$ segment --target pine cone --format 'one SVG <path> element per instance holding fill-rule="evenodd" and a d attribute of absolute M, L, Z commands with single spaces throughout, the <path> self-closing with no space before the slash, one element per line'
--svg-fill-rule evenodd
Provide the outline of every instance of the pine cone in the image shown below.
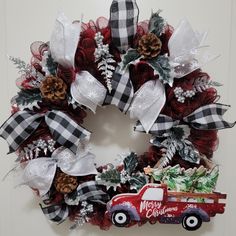
<path fill-rule="evenodd" d="M 62 172 L 60 172 L 58 171 L 54 180 L 54 185 L 57 191 L 61 193 L 66 194 L 70 193 L 76 189 L 78 185 L 77 177 L 68 175 Z"/>
<path fill-rule="evenodd" d="M 146 59 L 151 59 L 156 57 L 160 54 L 161 50 L 162 44 L 161 40 L 154 34 L 153 33 L 149 33 L 145 35 L 143 35 L 138 44 L 138 48 L 137 49 L 140 54 Z"/>
<path fill-rule="evenodd" d="M 65 82 L 60 78 L 52 76 L 48 76 L 42 81 L 40 89 L 42 96 L 47 99 L 53 101 L 63 100 L 66 98 L 66 94 L 67 86 Z"/>

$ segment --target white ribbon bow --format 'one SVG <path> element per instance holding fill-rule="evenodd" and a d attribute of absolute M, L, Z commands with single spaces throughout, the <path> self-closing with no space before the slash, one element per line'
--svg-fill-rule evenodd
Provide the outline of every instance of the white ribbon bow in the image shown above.
<path fill-rule="evenodd" d="M 60 147 L 53 152 L 52 157 L 49 158 L 47 157 L 38 158 L 30 161 L 29 162 L 23 171 L 22 180 L 21 185 L 27 185 L 32 188 L 38 190 L 40 195 L 41 196 L 45 195 L 49 190 L 52 184 L 56 171 L 57 167 L 61 169 L 61 171 L 69 175 L 73 176 L 77 176 L 96 175 L 97 173 L 94 162 L 95 156 L 91 153 L 87 152 L 82 155 L 76 155 L 68 149 L 63 148 L 65 147 Z"/>
<path fill-rule="evenodd" d="M 95 113 L 97 106 L 103 104 L 107 91 L 105 87 L 93 76 L 88 72 L 86 71 L 81 71 L 80 73 L 76 75 L 76 79 L 75 80 L 71 85 L 71 94 L 74 100 L 80 104 L 85 106 L 91 110 Z"/>
<path fill-rule="evenodd" d="M 131 105 L 129 109 L 130 113 L 130 118 L 132 119 L 136 118 L 140 120 L 146 132 L 148 133 L 158 116 L 162 109 L 164 105 L 166 100 L 165 89 L 164 85 L 158 80 L 151 80 L 142 85 L 140 89 L 134 94 Z M 83 71 L 76 75 L 76 80 L 72 83 L 71 88 L 71 94 L 74 100 L 80 104 L 85 106 L 91 110 L 95 113 L 96 109 L 98 105 L 102 105 L 106 96 L 107 91 L 103 85 L 87 71 Z"/>
<path fill-rule="evenodd" d="M 195 32 L 189 22 L 185 19 L 183 19 L 178 26 L 174 31 L 168 43 L 169 52 L 170 56 L 169 58 L 174 70 L 173 77 L 178 78 L 184 77 L 185 75 L 189 74 L 197 69 L 198 69 L 210 61 L 211 61 L 217 57 L 210 54 L 208 50 L 208 46 L 204 46 L 203 44 L 206 38 L 207 34 L 206 32 L 203 33 Z"/>
<path fill-rule="evenodd" d="M 161 80 L 151 80 L 142 85 L 140 89 L 135 93 L 134 98 L 131 105 L 129 109 L 130 113 L 130 117 L 131 119 L 136 118 L 138 118 L 142 125 L 147 134 L 155 122 L 155 121 L 159 115 L 166 101 L 165 89 L 164 85 L 159 81 Z"/>
<path fill-rule="evenodd" d="M 74 59 L 79 40 L 80 39 L 81 23 L 77 22 L 73 23 L 63 14 L 65 13 L 60 13 L 57 18 L 55 24 L 51 37 L 50 42 L 50 48 L 51 54 L 54 60 L 60 64 L 65 67 L 73 67 L 74 69 Z"/>

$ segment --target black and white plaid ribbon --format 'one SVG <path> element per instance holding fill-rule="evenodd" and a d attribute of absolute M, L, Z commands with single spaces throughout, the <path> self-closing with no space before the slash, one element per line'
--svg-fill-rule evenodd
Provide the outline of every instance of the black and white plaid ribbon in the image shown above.
<path fill-rule="evenodd" d="M 104 101 L 104 105 L 107 105 L 112 104 L 118 107 L 122 112 L 126 113 L 128 110 L 131 104 L 134 94 L 133 86 L 131 81 L 129 77 L 129 71 L 127 71 L 123 74 L 120 74 L 117 69 L 113 75 L 113 77 L 111 81 L 112 85 L 112 89 L 111 93 L 107 93 L 107 94 Z"/>
<path fill-rule="evenodd" d="M 72 152 L 76 153 L 77 148 L 79 143 L 79 140 L 90 136 L 90 132 L 80 126 L 73 120 L 67 115 L 61 111 L 53 110 L 54 111 L 49 111 L 45 114 L 37 114 L 31 111 L 19 111 L 14 114 L 4 123 L 0 129 L 0 137 L 4 138 L 8 142 L 9 146 L 9 153 L 16 151 L 22 143 L 28 139 L 35 131 L 39 126 L 43 119 L 45 119 L 45 121 L 48 126 L 54 140 L 63 146 L 69 148 Z"/>
<path fill-rule="evenodd" d="M 126 52 L 131 44 L 136 33 L 138 18 L 139 14 L 139 10 L 137 5 L 136 0 L 113 0 L 110 10 L 110 24 L 112 36 L 112 40 L 115 45 L 120 51 L 122 53 Z"/>
<path fill-rule="evenodd" d="M 104 204 L 109 201 L 109 197 L 108 194 L 101 190 L 101 186 L 95 181 L 87 181 L 89 182 L 82 183 L 82 184 L 78 186 L 77 191 L 80 201 L 87 201 L 98 202 Z"/>
<path fill-rule="evenodd" d="M 223 118 L 224 113 L 228 110 L 229 106 L 228 106 L 221 104 L 213 103 L 215 104 L 211 104 L 203 106 L 199 108 L 192 113 L 186 117 L 184 117 L 182 121 L 178 120 L 174 120 L 170 117 L 163 115 L 159 115 L 159 116 L 152 127 L 149 133 L 154 135 L 157 136 L 161 136 L 169 131 L 173 127 L 183 123 L 187 123 L 190 126 L 196 129 L 205 130 L 218 130 L 222 129 L 231 128 L 236 124 L 236 122 L 232 123 L 227 122 Z M 138 131 L 143 132 L 145 131 L 140 122 L 138 121 L 137 125 L 135 126 L 135 130 Z"/>
<path fill-rule="evenodd" d="M 40 205 L 43 212 L 48 219 L 54 222 L 58 223 L 62 223 L 68 217 L 69 213 L 69 209 L 67 205 L 65 204 L 61 205 L 53 205 L 46 207 L 42 207 L 42 205 Z"/>
<path fill-rule="evenodd" d="M 78 186 L 77 191 L 77 195 L 79 199 L 79 202 L 87 201 L 96 202 L 100 203 L 105 204 L 110 200 L 108 194 L 101 190 L 101 186 L 95 181 L 88 181 Z M 46 207 L 42 207 L 41 205 L 41 208 L 46 217 L 50 220 L 59 223 L 63 222 L 68 216 L 69 212 L 69 206 L 64 203 L 60 205 L 53 205 Z M 44 200 L 49 198 L 47 195 Z"/>

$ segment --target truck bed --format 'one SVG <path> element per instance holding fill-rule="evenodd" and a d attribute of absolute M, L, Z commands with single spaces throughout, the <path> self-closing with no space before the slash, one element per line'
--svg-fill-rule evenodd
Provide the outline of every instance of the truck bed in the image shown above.
<path fill-rule="evenodd" d="M 208 194 L 206 193 L 195 193 L 177 192 L 168 192 L 168 201 L 172 201 L 187 202 L 198 202 L 198 199 L 204 199 L 206 203 L 219 203 L 219 199 L 226 199 L 227 195 L 225 194 L 215 192 L 213 193 Z"/>

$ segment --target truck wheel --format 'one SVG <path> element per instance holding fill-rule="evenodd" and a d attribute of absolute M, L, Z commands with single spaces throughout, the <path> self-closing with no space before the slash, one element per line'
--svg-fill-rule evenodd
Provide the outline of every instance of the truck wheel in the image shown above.
<path fill-rule="evenodd" d="M 199 216 L 195 214 L 190 214 L 192 215 L 187 215 L 183 218 L 182 223 L 183 227 L 187 230 L 190 231 L 194 231 L 200 228 L 202 224 L 202 220 Z"/>
<path fill-rule="evenodd" d="M 130 222 L 130 218 L 129 214 L 125 211 L 115 211 L 112 215 L 112 223 L 115 225 L 119 227 L 123 227 L 129 224 Z"/>

